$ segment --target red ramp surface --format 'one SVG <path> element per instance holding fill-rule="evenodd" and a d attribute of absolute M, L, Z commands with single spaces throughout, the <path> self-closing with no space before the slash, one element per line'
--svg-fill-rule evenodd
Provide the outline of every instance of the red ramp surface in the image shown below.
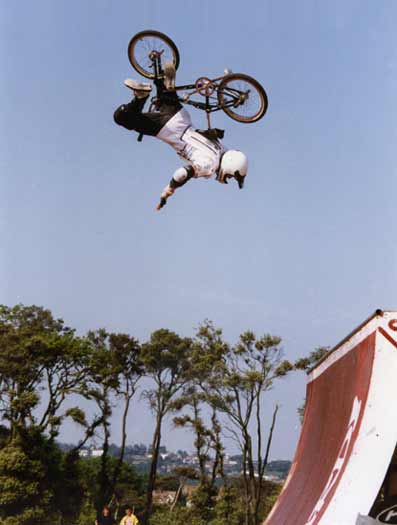
<path fill-rule="evenodd" d="M 306 408 L 301 434 L 290 473 L 279 499 L 266 521 L 266 525 L 355 525 L 359 514 L 368 515 L 384 479 L 397 441 L 397 419 L 396 414 L 397 386 L 397 312 L 382 312 L 378 311 L 331 351 L 326 358 L 315 367 L 308 376 Z"/>

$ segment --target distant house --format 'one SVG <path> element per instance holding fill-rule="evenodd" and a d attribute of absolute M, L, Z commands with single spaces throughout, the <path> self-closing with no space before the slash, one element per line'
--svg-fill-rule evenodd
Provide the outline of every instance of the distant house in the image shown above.
<path fill-rule="evenodd" d="M 103 450 L 101 449 L 95 449 L 91 447 L 89 448 L 82 448 L 79 452 L 79 456 L 82 457 L 101 457 L 103 454 Z"/>

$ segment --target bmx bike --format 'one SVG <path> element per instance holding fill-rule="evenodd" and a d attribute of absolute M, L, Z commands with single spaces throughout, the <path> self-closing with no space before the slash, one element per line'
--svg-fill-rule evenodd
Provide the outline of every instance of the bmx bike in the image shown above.
<path fill-rule="evenodd" d="M 208 126 L 210 130 L 210 113 L 221 110 L 234 120 L 243 123 L 252 123 L 257 121 L 265 115 L 268 107 L 268 99 L 265 90 L 257 80 L 247 74 L 235 73 L 225 70 L 225 74 L 216 78 L 200 77 L 192 84 L 180 85 L 175 86 L 175 90 L 178 96 L 180 103 L 189 105 L 206 112 Z M 166 35 L 158 31 L 152 30 L 144 30 L 133 36 L 129 43 L 128 50 L 128 57 L 133 68 L 143 76 L 156 82 L 164 78 L 163 65 L 165 61 L 171 61 L 177 70 L 181 61 L 178 49 L 174 42 Z"/>

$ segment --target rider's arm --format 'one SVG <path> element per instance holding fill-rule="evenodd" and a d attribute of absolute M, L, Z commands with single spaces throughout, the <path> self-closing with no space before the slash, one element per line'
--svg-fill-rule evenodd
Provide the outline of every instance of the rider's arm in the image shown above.
<path fill-rule="evenodd" d="M 156 209 L 159 210 L 166 204 L 168 198 L 174 193 L 176 189 L 182 187 L 189 180 L 195 176 L 194 170 L 192 166 L 186 166 L 180 168 L 175 172 L 168 185 L 164 189 L 160 197 L 160 201 Z"/>

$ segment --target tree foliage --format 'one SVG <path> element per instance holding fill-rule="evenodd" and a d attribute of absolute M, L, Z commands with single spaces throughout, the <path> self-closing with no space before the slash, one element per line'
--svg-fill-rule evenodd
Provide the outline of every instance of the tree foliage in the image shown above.
<path fill-rule="evenodd" d="M 264 488 L 264 476 L 269 454 L 278 408 L 275 407 L 267 439 L 263 436 L 262 408 L 263 394 L 273 388 L 275 381 L 284 377 L 294 368 L 291 363 L 283 359 L 281 344 L 281 338 L 268 334 L 258 337 L 250 330 L 241 334 L 237 343 L 232 346 L 222 345 L 219 331 L 215 333 L 212 326 L 206 326 L 204 332 L 201 332 L 201 345 L 205 348 L 212 348 L 216 339 L 217 346 L 225 349 L 220 360 L 209 378 L 210 403 L 227 418 L 225 428 L 242 452 L 245 505 L 245 525 L 257 525 L 261 519 L 260 507 Z"/>
<path fill-rule="evenodd" d="M 51 439 L 44 437 L 38 427 L 32 427 L 11 440 L 0 451 L 0 516 L 4 525 L 45 525 L 52 523 L 60 517 L 64 519 L 75 519 L 83 497 L 83 490 L 77 475 L 77 456 L 63 455 Z"/>
<path fill-rule="evenodd" d="M 83 384 L 87 368 L 87 349 L 84 339 L 77 337 L 72 329 L 65 326 L 61 319 L 55 319 L 50 311 L 36 306 L 27 307 L 20 305 L 11 308 L 0 304 L 0 415 L 10 426 L 10 439 L 14 437 L 29 424 L 37 425 L 44 431 L 48 431 L 52 438 L 56 437 L 60 426 L 65 418 L 74 413 L 61 410 L 66 398 L 73 393 L 78 393 Z M 38 417 L 36 410 L 39 406 L 44 408 Z M 44 391 L 46 395 L 46 401 L 42 395 Z"/>
<path fill-rule="evenodd" d="M 127 333 L 112 333 L 102 328 L 79 335 L 44 307 L 19 305 L 11 307 L 0 304 L 0 521 L 2 525 L 92 524 L 97 511 L 106 503 L 119 515 L 126 504 L 133 504 L 144 522 L 151 521 L 152 525 L 188 523 L 195 525 L 257 525 L 268 512 L 278 492 L 278 487 L 265 480 L 264 475 L 269 456 L 278 407 L 270 419 L 264 421 L 263 404 L 266 393 L 293 370 L 308 370 L 328 349 L 319 348 L 293 365 L 284 359 L 280 338 L 269 334 L 258 336 L 250 331 L 244 331 L 234 345 L 224 340 L 222 330 L 206 319 L 191 339 L 164 328 L 154 331 L 143 344 Z M 147 403 L 154 422 L 150 471 L 147 478 L 138 475 L 133 467 L 125 462 L 128 438 L 128 420 L 137 391 Z M 180 467 L 168 478 L 159 480 L 157 475 L 164 420 L 172 416 L 175 426 L 191 430 L 198 468 Z M 224 474 L 225 438 L 231 437 L 240 449 L 243 460 L 242 479 L 232 481 Z M 57 444 L 57 438 L 65 423 L 74 425 L 82 437 L 70 451 L 61 451 Z M 175 497 L 168 509 L 153 506 L 153 489 L 171 485 L 175 490 Z M 111 456 L 111 440 L 115 424 L 112 414 L 115 406 L 121 410 L 118 455 Z M 80 458 L 81 448 L 93 441 L 101 446 L 103 453 L 97 460 Z M 187 497 L 185 490 L 190 483 L 196 484 Z M 139 383 L 145 377 L 144 388 Z"/>
<path fill-rule="evenodd" d="M 141 346 L 141 358 L 147 377 L 151 379 L 153 385 L 142 393 L 147 402 L 155 418 L 155 425 L 151 449 L 152 458 L 148 482 L 144 521 L 147 522 L 152 511 L 153 491 L 156 483 L 157 469 L 164 417 L 173 409 L 173 402 L 177 394 L 181 391 L 188 380 L 189 358 L 192 342 L 190 338 L 182 338 L 174 332 L 162 328 L 152 333 L 149 341 Z"/>

